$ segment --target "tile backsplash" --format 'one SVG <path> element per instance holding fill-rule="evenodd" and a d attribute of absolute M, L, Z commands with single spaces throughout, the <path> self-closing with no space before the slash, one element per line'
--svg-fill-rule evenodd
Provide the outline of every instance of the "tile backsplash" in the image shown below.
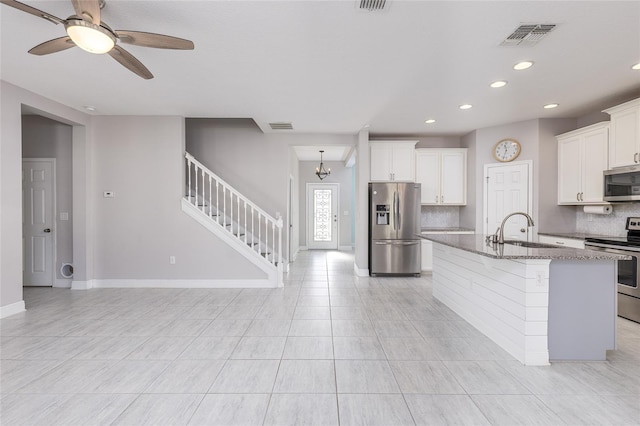
<path fill-rule="evenodd" d="M 627 217 L 632 216 L 640 217 L 640 203 L 622 203 L 618 204 L 612 204 L 613 208 L 613 212 L 609 215 L 604 215 L 588 214 L 584 213 L 582 207 L 577 207 L 576 220 L 576 232 L 583 233 L 616 236 L 626 236 L 625 226 Z"/>
<path fill-rule="evenodd" d="M 446 228 L 444 227 L 454 228 L 459 226 L 459 207 L 455 206 L 422 206 L 421 211 L 421 227 L 424 228 Z"/>

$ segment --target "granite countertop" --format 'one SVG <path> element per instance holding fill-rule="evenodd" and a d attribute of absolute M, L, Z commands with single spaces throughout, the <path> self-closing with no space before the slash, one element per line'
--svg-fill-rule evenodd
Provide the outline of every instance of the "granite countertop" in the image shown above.
<path fill-rule="evenodd" d="M 563 238 L 567 238 L 580 240 L 584 240 L 587 238 L 609 238 L 613 236 L 608 235 L 581 233 L 575 232 L 571 233 L 549 232 L 540 232 L 539 230 L 538 235 L 553 236 Z"/>
<path fill-rule="evenodd" d="M 578 260 L 628 260 L 630 256 L 618 255 L 605 252 L 564 247 L 532 248 L 508 244 L 500 245 L 485 242 L 485 235 L 475 234 L 471 235 L 467 234 L 424 234 L 419 237 L 441 244 L 495 259 L 549 259 Z"/>
<path fill-rule="evenodd" d="M 444 234 L 451 233 L 449 234 L 464 233 L 475 233 L 474 229 L 465 228 L 457 227 L 425 227 L 421 229 L 421 234 Z"/>

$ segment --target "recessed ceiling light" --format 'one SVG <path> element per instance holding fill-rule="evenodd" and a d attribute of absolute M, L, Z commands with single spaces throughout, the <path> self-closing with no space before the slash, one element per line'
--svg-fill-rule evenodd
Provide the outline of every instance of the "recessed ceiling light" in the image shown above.
<path fill-rule="evenodd" d="M 436 122 L 436 120 L 434 119 L 428 119 L 424 122 L 427 124 L 432 124 Z"/>
<path fill-rule="evenodd" d="M 551 109 L 555 108 L 559 106 L 559 104 L 555 103 L 551 103 L 549 104 L 545 104 L 543 108 L 547 109 Z"/>
<path fill-rule="evenodd" d="M 495 81 L 490 84 L 490 87 L 495 88 L 499 88 L 504 87 L 507 83 L 507 81 L 506 81 L 498 80 L 500 81 Z"/>
<path fill-rule="evenodd" d="M 630 67 L 634 70 L 640 70 L 640 63 L 637 63 L 631 66 L 633 67 Z"/>
<path fill-rule="evenodd" d="M 84 109 L 88 111 L 92 112 L 96 111 L 96 107 L 90 105 L 87 105 L 83 106 Z"/>
<path fill-rule="evenodd" d="M 464 110 L 472 108 L 472 105 L 470 104 L 463 104 L 459 106 L 459 109 Z"/>
<path fill-rule="evenodd" d="M 535 63 L 532 61 L 523 61 L 514 65 L 513 68 L 515 70 L 524 70 L 529 68 Z"/>

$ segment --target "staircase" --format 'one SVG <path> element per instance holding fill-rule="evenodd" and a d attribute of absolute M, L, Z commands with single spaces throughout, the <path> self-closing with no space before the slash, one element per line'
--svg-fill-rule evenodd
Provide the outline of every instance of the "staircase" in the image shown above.
<path fill-rule="evenodd" d="M 202 225 L 225 241 L 238 252 L 266 273 L 268 282 L 274 287 L 283 287 L 282 233 L 283 223 L 282 217 L 274 218 L 249 200 L 199 162 L 190 154 L 186 152 L 187 180 L 186 194 L 182 201 L 182 209 Z"/>

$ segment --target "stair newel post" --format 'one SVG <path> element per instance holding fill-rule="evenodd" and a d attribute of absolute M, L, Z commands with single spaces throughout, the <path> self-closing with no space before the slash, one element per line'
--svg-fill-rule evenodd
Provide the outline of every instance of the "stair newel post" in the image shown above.
<path fill-rule="evenodd" d="M 283 221 L 282 216 L 279 216 L 277 225 L 278 227 L 278 266 L 282 266 L 282 237 Z"/>
<path fill-rule="evenodd" d="M 191 189 L 191 167 L 192 163 L 190 159 L 187 156 L 187 160 L 188 178 L 188 192 L 189 202 L 191 202 L 191 197 L 192 193 Z"/>
<path fill-rule="evenodd" d="M 276 240 L 275 235 L 276 223 L 272 221 L 272 243 L 273 247 L 272 254 L 272 263 L 274 264 L 276 263 L 276 259 L 275 254 L 276 256 L 275 250 L 276 252 L 276 246 L 275 242 Z"/>

